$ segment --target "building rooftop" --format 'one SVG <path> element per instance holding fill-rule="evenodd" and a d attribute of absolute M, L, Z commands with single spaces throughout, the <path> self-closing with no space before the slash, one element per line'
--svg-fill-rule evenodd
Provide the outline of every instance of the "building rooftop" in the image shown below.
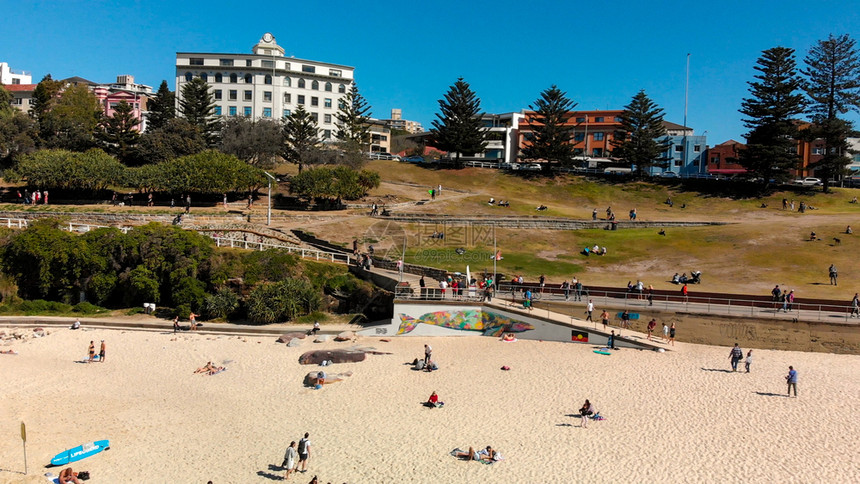
<path fill-rule="evenodd" d="M 3 88 L 10 92 L 27 92 L 34 91 L 37 85 L 38 84 L 12 84 L 8 85 L 3 85 Z"/>

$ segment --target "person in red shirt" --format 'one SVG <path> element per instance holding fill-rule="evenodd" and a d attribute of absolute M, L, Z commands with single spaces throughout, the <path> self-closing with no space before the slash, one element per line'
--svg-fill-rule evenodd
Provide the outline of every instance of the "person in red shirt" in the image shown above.
<path fill-rule="evenodd" d="M 681 292 L 685 300 L 685 302 L 687 302 L 688 292 L 688 288 L 686 283 L 685 283 L 681 290 Z"/>
<path fill-rule="evenodd" d="M 651 318 L 653 319 L 648 323 L 647 328 L 647 338 L 648 340 L 652 340 L 652 335 L 653 331 L 657 324 L 656 319 Z"/>

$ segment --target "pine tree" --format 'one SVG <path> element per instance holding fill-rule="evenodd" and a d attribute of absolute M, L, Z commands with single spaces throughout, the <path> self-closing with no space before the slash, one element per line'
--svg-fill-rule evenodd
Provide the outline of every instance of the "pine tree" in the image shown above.
<path fill-rule="evenodd" d="M 758 80 L 748 82 L 751 97 L 743 100 L 740 112 L 745 116 L 744 125 L 751 130 L 746 134 L 747 147 L 739 152 L 739 163 L 745 167 L 750 174 L 761 178 L 766 185 L 773 179 L 778 182 L 788 179 L 790 175 L 789 170 L 797 167 L 799 159 L 796 152 L 797 125 L 794 118 L 804 112 L 804 103 L 802 95 L 797 92 L 802 84 L 796 70 L 796 63 L 793 49 L 782 47 L 774 47 L 763 52 L 754 69 L 760 73 L 753 77 Z"/>
<path fill-rule="evenodd" d="M 528 108 L 535 112 L 528 123 L 531 129 L 533 136 L 528 145 L 523 148 L 521 156 L 525 159 L 542 159 L 567 165 L 571 160 L 573 155 L 573 146 L 570 142 L 573 126 L 568 126 L 567 124 L 571 116 L 570 110 L 577 106 L 574 102 L 566 97 L 566 92 L 561 91 L 555 84 L 548 89 L 544 90 L 534 104 Z M 547 163 L 543 165 L 545 173 L 549 172 L 551 163 Z"/>
<path fill-rule="evenodd" d="M 433 146 L 441 150 L 451 153 L 456 153 L 456 163 L 459 167 L 461 153 L 470 156 L 483 151 L 486 145 L 485 136 L 480 117 L 480 101 L 467 83 L 461 77 L 453 84 L 443 98 L 439 100 L 440 112 L 436 114 L 438 119 L 432 122 L 431 137 Z"/>
<path fill-rule="evenodd" d="M 838 117 L 850 111 L 860 109 L 860 54 L 857 49 L 855 40 L 846 35 L 835 37 L 831 34 L 827 40 L 821 40 L 810 49 L 805 59 L 806 68 L 802 72 L 806 79 L 804 87 L 809 100 L 812 124 L 812 136 L 822 139 L 824 143 L 824 154 L 820 160 L 810 165 L 823 180 L 825 192 L 829 191 L 830 180 L 845 174 L 845 168 L 851 161 L 848 156 L 849 148 L 847 140 L 853 128 L 852 122 Z"/>
<path fill-rule="evenodd" d="M 175 95 L 168 87 L 167 81 L 163 80 L 156 94 L 147 104 L 149 112 L 147 119 L 147 130 L 153 130 L 163 128 L 169 120 L 174 119 L 176 115 L 175 100 Z"/>
<path fill-rule="evenodd" d="M 40 143 L 44 145 L 52 144 L 55 133 L 55 128 L 51 120 L 48 115 L 51 111 L 56 103 L 63 86 L 62 82 L 53 80 L 51 75 L 47 74 L 37 85 L 33 93 L 32 106 L 31 115 L 37 120 Z"/>
<path fill-rule="evenodd" d="M 283 157 L 288 161 L 297 164 L 301 174 L 304 163 L 308 162 L 311 154 L 314 149 L 319 143 L 318 135 L 319 131 L 317 124 L 308 112 L 304 110 L 304 106 L 300 106 L 286 119 L 283 131 L 285 140 Z"/>
<path fill-rule="evenodd" d="M 362 147 L 369 144 L 369 129 L 368 120 L 370 116 L 370 107 L 365 99 L 359 92 L 357 85 L 354 82 L 351 89 L 340 102 L 339 108 L 335 117 L 337 121 L 338 129 L 336 133 L 336 138 L 341 141 L 357 143 Z"/>
<path fill-rule="evenodd" d="M 198 77 L 196 77 L 182 87 L 182 98 L 179 103 L 179 112 L 192 124 L 198 127 L 206 140 L 209 146 L 213 146 L 215 142 L 215 134 L 218 130 L 218 121 L 214 118 L 215 104 L 212 95 L 209 90 L 209 85 Z"/>
<path fill-rule="evenodd" d="M 0 84 L 0 114 L 11 114 L 14 109 L 11 104 L 13 98 L 11 93 L 4 88 L 2 84 Z"/>
<path fill-rule="evenodd" d="M 140 138 L 140 134 L 137 128 L 140 122 L 135 115 L 132 105 L 123 100 L 118 103 L 112 116 L 103 118 L 98 135 L 105 151 L 116 156 L 123 163 L 128 162 Z"/>
<path fill-rule="evenodd" d="M 665 153 L 669 146 L 665 128 L 663 124 L 663 110 L 647 96 L 644 90 L 640 90 L 632 99 L 621 114 L 621 126 L 614 136 L 612 141 L 613 149 L 612 155 L 622 159 L 636 169 L 637 176 L 642 177 L 652 167 L 664 168 L 669 165 Z"/>

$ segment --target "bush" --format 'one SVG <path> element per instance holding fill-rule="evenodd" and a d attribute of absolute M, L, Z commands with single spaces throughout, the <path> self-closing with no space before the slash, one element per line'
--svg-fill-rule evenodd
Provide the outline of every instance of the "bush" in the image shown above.
<path fill-rule="evenodd" d="M 299 316 L 315 311 L 321 306 L 322 300 L 320 293 L 308 281 L 293 279 L 290 279 L 276 283 L 264 284 L 256 287 L 248 297 L 248 315 L 251 322 L 259 324 L 268 324 L 292 320 Z"/>
<path fill-rule="evenodd" d="M 204 307 L 206 295 L 204 284 L 198 280 L 193 278 L 188 277 L 180 280 L 176 285 L 173 291 L 173 299 L 175 303 L 181 303 L 190 307 L 191 311 L 198 312 Z"/>
<path fill-rule="evenodd" d="M 191 313 L 191 307 L 187 304 L 182 304 L 177 307 L 175 311 L 174 315 L 179 317 L 181 319 L 188 319 Z"/>
<path fill-rule="evenodd" d="M 145 302 L 153 302 L 158 303 L 160 298 L 159 289 L 159 284 L 154 273 L 142 265 L 140 265 L 123 275 L 126 287 L 125 296 L 125 305 L 132 306 L 140 305 Z"/>
<path fill-rule="evenodd" d="M 79 303 L 75 305 L 71 308 L 72 312 L 82 314 L 87 314 L 87 315 L 104 313 L 109 310 L 85 301 Z"/>
<path fill-rule="evenodd" d="M 205 300 L 205 311 L 208 318 L 228 318 L 231 314 L 235 312 L 239 305 L 239 298 L 233 291 L 226 287 L 218 290 L 215 294 L 207 296 Z"/>

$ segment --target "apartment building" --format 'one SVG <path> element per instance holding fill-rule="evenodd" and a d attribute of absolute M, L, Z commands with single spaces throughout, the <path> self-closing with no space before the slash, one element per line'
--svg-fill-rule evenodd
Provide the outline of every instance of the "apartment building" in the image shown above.
<path fill-rule="evenodd" d="M 33 94 L 37 84 L 12 84 L 3 86 L 12 96 L 11 105 L 26 114 L 30 114 L 33 107 Z"/>
<path fill-rule="evenodd" d="M 407 131 L 410 134 L 415 134 L 423 132 L 423 127 L 419 122 L 402 119 L 402 109 L 391 109 L 391 118 L 383 121 L 387 123 L 390 129 L 395 130 Z"/>
<path fill-rule="evenodd" d="M 32 75 L 28 72 L 15 70 L 11 69 L 8 63 L 4 62 L 0 62 L 0 84 L 5 86 L 12 85 L 21 85 L 32 84 Z"/>
<path fill-rule="evenodd" d="M 286 57 L 284 48 L 277 44 L 275 37 L 270 33 L 265 33 L 252 49 L 251 54 L 205 53 L 176 52 L 176 92 L 177 108 L 181 99 L 183 85 L 198 76 L 209 84 L 216 105 L 215 112 L 216 116 L 243 116 L 255 119 L 276 119 L 288 116 L 301 105 L 317 121 L 322 140 L 332 140 L 337 129 L 335 115 L 341 101 L 350 90 L 354 81 L 354 68 L 350 66 Z"/>

